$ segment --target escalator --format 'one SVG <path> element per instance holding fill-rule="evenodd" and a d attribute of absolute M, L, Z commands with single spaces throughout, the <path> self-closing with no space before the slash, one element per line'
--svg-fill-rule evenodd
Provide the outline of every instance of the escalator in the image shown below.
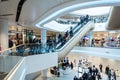
<path fill-rule="evenodd" d="M 15 52 L 10 54 L 11 56 L 15 55 L 15 56 L 19 55 L 17 56 L 24 56 L 24 57 L 20 63 L 18 67 L 18 64 L 15 68 L 15 70 L 13 67 L 13 71 L 11 70 L 12 72 L 9 74 L 8 74 L 7 78 L 12 78 L 8 80 L 13 80 L 25 78 L 25 75 L 32 76 L 29 74 L 34 74 L 34 73 L 39 71 L 44 70 L 51 67 L 59 65 L 58 64 L 58 58 L 60 59 L 66 56 L 71 50 L 79 41 L 88 31 L 94 28 L 94 23 L 92 22 L 87 22 L 89 23 L 85 23 L 84 25 L 78 25 L 73 32 L 73 37 L 72 37 L 67 41 L 66 42 L 64 45 L 57 49 L 53 52 L 52 53 L 52 54 L 46 51 L 43 53 L 49 53 L 47 54 L 43 54 L 42 49 L 44 48 L 41 48 L 41 44 L 33 44 L 31 47 L 29 43 L 26 47 L 26 45 L 22 45 L 16 48 L 17 52 L 15 54 Z M 29 54 L 30 51 L 33 54 Z M 23 74 L 24 75 L 24 76 L 20 75 Z M 24 74 L 22 73 L 25 73 L 25 74 Z M 26 55 L 27 54 L 29 55 Z"/>
<path fill-rule="evenodd" d="M 57 49 L 56 48 L 56 52 L 58 53 L 58 58 L 62 58 L 66 56 L 70 51 L 80 40 L 88 31 L 94 28 L 94 23 L 93 22 L 89 22 L 85 24 L 81 27 L 81 25 L 78 25 L 77 29 L 74 31 L 74 36 L 64 44 L 61 48 Z"/>
<path fill-rule="evenodd" d="M 53 52 L 57 53 L 59 58 L 61 58 L 65 57 L 74 46 L 75 45 L 80 41 L 80 40 L 89 30 L 94 28 L 94 23 L 90 21 L 89 22 L 85 22 L 81 24 L 77 25 L 74 27 L 73 27 L 72 31 L 73 29 L 73 36 L 69 38 L 70 39 L 63 41 L 65 40 L 61 41 L 55 45 L 53 44 L 55 43 L 50 43 L 53 41 L 49 41 L 51 42 L 46 44 L 48 45 L 45 47 L 42 46 L 42 44 L 34 43 L 32 44 L 22 45 L 16 48 L 17 49 L 17 53 L 14 55 L 23 56 L 35 55 L 49 53 L 55 53 Z M 25 49 L 27 48 L 28 50 Z"/>
<path fill-rule="evenodd" d="M 73 31 L 74 34 L 72 38 L 71 38 L 61 47 L 57 49 L 53 52 L 44 52 L 49 54 L 43 54 L 43 53 L 40 55 L 39 56 L 40 52 L 38 55 L 31 56 L 27 56 L 26 58 L 27 62 L 29 62 L 30 64 L 27 63 L 27 73 L 29 77 L 30 75 L 28 74 L 34 73 L 38 71 L 46 69 L 51 67 L 59 65 L 58 64 L 58 60 L 64 59 L 62 58 L 65 57 L 71 50 L 79 41 L 88 31 L 94 28 L 94 24 L 93 22 L 89 22 L 83 25 L 84 26 L 78 25 L 76 30 Z M 38 63 L 45 63 L 41 65 L 41 64 Z M 41 48 L 38 46 L 37 46 L 37 47 Z M 32 62 L 32 66 L 31 64 Z M 34 66 L 34 70 L 33 68 Z M 54 72 L 53 70 L 52 72 Z"/>

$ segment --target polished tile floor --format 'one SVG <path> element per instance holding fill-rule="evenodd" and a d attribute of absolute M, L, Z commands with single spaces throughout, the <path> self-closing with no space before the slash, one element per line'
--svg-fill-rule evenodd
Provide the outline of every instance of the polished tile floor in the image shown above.
<path fill-rule="evenodd" d="M 43 79 L 42 77 L 41 79 L 41 76 L 38 77 L 34 80 L 73 80 L 73 79 L 75 75 L 78 76 L 77 67 L 75 67 L 72 71 L 70 68 L 68 74 L 64 74 L 63 76 L 63 74 L 59 77 L 57 77 L 53 75 L 50 74 L 48 70 L 48 72 L 47 76 L 49 77 Z M 108 76 L 103 73 L 101 73 L 102 75 L 101 74 L 102 78 L 101 80 L 108 80 L 107 77 Z M 118 78 L 117 76 L 117 80 L 120 80 L 119 76 Z"/>
<path fill-rule="evenodd" d="M 97 68 L 99 68 L 99 65 L 100 63 L 103 64 L 103 71 L 104 71 L 106 66 L 109 64 L 111 69 L 116 69 L 114 70 L 118 69 L 119 71 L 119 64 L 120 62 L 116 60 L 112 60 L 108 58 L 97 57 L 93 56 L 90 56 L 86 55 L 88 56 L 78 53 L 71 53 L 67 56 L 70 62 L 74 62 L 75 59 L 76 61 L 76 65 L 74 63 L 74 66 L 78 66 L 77 64 L 80 59 L 83 58 L 87 58 L 90 63 L 91 61 L 92 65 L 96 65 Z M 41 76 L 38 77 L 34 80 L 73 80 L 73 79 L 75 75 L 78 76 L 78 67 L 74 67 L 74 69 L 73 70 L 69 69 L 68 72 L 68 74 L 67 75 L 63 75 L 63 74 L 59 77 L 57 77 L 53 75 L 50 74 L 50 71 L 48 71 L 47 78 L 46 79 L 42 79 Z M 103 73 L 101 73 L 102 79 L 100 80 L 108 80 L 107 77 L 107 75 Z M 117 80 L 120 80 L 120 77 L 117 77 Z"/>

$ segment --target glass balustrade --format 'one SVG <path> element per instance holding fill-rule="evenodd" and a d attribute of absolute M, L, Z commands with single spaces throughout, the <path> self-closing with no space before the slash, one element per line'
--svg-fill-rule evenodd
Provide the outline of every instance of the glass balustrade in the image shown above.
<path fill-rule="evenodd" d="M 40 43 L 36 43 L 24 44 L 11 48 L 10 48 L 7 50 L 2 51 L 0 52 L 2 56 L 3 55 L 18 56 L 25 56 L 38 54 L 42 54 L 47 53 L 54 52 L 58 49 L 59 49 L 65 45 L 79 30 L 89 21 L 86 21 L 86 20 L 82 23 L 80 23 L 76 26 L 72 28 L 71 27 L 69 31 L 68 29 L 68 36 L 64 38 L 64 37 L 59 38 L 58 41 L 59 42 L 55 42 L 50 40 L 45 44 Z"/>
<path fill-rule="evenodd" d="M 3 80 L 7 75 L 15 66 L 16 65 L 24 58 L 20 56 L 9 56 L 9 55 L 11 52 L 11 50 L 15 50 L 13 51 L 17 50 L 15 48 L 11 48 L 9 49 L 5 49 L 7 50 L 0 51 L 0 80 Z"/>

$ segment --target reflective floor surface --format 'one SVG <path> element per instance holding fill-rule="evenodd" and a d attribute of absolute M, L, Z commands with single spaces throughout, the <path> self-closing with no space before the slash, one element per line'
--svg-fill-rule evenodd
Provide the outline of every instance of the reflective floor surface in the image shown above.
<path fill-rule="evenodd" d="M 38 77 L 34 80 L 73 80 L 73 79 L 75 75 L 78 76 L 77 67 L 73 67 L 75 68 L 73 70 L 69 69 L 67 73 L 68 74 L 63 74 L 59 77 L 57 77 L 53 75 L 50 74 L 48 70 L 48 72 L 47 76 L 49 77 L 45 78 L 41 78 L 41 76 Z M 101 73 L 102 75 L 101 74 L 102 78 L 101 80 L 107 80 L 107 75 L 103 73 Z M 117 80 L 120 80 L 120 77 L 117 77 Z"/>

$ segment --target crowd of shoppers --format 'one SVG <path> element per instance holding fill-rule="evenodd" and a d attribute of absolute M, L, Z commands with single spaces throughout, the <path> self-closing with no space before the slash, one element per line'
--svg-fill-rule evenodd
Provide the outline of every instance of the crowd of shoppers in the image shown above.
<path fill-rule="evenodd" d="M 73 69 L 73 62 L 69 62 L 69 61 L 68 57 L 66 57 L 58 63 L 58 67 L 63 69 L 63 70 L 67 69 L 68 66 L 70 68 Z"/>
<path fill-rule="evenodd" d="M 61 69 L 62 70 L 62 74 L 66 74 L 64 72 L 68 70 L 69 69 L 71 69 L 72 70 L 74 66 L 73 67 L 73 62 L 69 62 L 69 61 L 68 57 L 65 57 L 65 58 L 58 62 L 58 66 L 53 66 L 55 67 L 51 68 L 50 72 L 58 77 L 60 77 L 61 73 Z"/>
<path fill-rule="evenodd" d="M 61 24 L 77 24 L 78 22 L 79 21 L 72 19 L 73 20 L 68 20 L 59 19 L 55 20 L 55 21 Z"/>
<path fill-rule="evenodd" d="M 72 19 L 68 20 L 70 19 L 67 20 L 61 19 L 54 20 L 57 22 L 61 24 L 75 24 L 79 23 L 80 20 L 82 23 L 82 20 L 86 19 L 84 18 L 92 20 L 94 23 L 102 23 L 107 22 L 108 18 L 108 15 L 99 16 L 95 16 L 85 15 L 87 16 L 82 15 L 81 14 L 80 19 L 78 18 L 70 20 Z"/>
<path fill-rule="evenodd" d="M 107 22 L 108 18 L 108 15 L 103 15 L 105 16 L 92 16 L 90 17 L 93 22 L 94 20 L 94 23 L 103 23 Z"/>
<path fill-rule="evenodd" d="M 76 32 L 77 31 L 79 31 L 75 28 L 79 27 L 81 27 L 85 24 L 90 20 L 89 17 L 89 15 L 85 15 L 87 16 L 82 16 L 80 17 L 80 21 L 78 23 L 75 27 L 70 27 L 70 29 L 66 31 L 66 32 L 62 34 L 60 33 L 58 36 L 58 40 L 57 44 L 61 43 L 60 47 L 61 46 L 62 46 L 70 39 L 71 39 Z M 79 29 L 81 28 L 77 28 Z M 80 25 L 82 26 L 79 26 Z"/>
<path fill-rule="evenodd" d="M 102 72 L 103 73 L 104 73 L 103 70 L 103 65 L 101 64 L 99 64 L 99 70 L 95 65 L 91 66 L 91 64 L 87 64 L 90 62 L 86 59 L 82 59 L 84 60 L 79 60 L 78 67 L 82 69 L 80 69 L 82 71 L 79 71 L 79 68 L 78 70 L 78 74 L 82 74 L 80 76 L 76 76 L 76 74 L 73 79 L 74 80 L 104 80 Z M 109 64 L 108 67 L 107 65 L 105 69 L 105 73 L 107 76 L 107 80 L 117 80 L 116 77 L 116 71 L 114 69 L 110 69 L 110 68 Z"/>
<path fill-rule="evenodd" d="M 106 67 L 104 65 L 100 63 L 99 65 L 93 65 L 92 62 L 91 62 L 86 58 L 81 58 L 78 62 L 78 66 L 77 66 L 73 69 L 74 65 L 73 67 L 74 63 L 73 62 L 69 62 L 71 61 L 67 58 L 69 57 L 66 57 L 63 59 L 59 62 L 58 61 L 58 66 L 53 67 L 52 75 L 54 72 L 57 77 L 60 77 L 65 74 L 60 75 L 62 74 L 61 73 L 60 69 L 64 70 L 61 72 L 63 72 L 68 69 L 75 70 L 74 69 L 76 70 L 76 67 L 79 67 L 77 68 L 78 70 L 78 75 L 75 75 L 73 78 L 73 80 L 117 80 L 116 76 L 116 72 L 113 68 L 112 70 L 109 65 L 107 66 Z M 104 70 L 103 71 L 103 67 L 105 67 L 105 72 Z M 67 71 L 70 72 L 67 74 L 68 76 L 71 71 Z M 104 75 L 104 71 L 105 73 Z M 96 67 L 97 66 L 99 67 Z M 79 69 L 80 68 L 82 69 Z"/>
<path fill-rule="evenodd" d="M 79 72 L 79 68 L 78 70 L 78 74 L 82 74 L 81 75 L 77 77 L 75 75 L 73 79 L 74 80 L 96 80 L 96 78 L 99 80 L 102 78 L 100 73 L 97 67 L 96 68 L 94 64 L 92 67 L 92 64 L 86 59 L 81 59 L 80 61 L 79 59 L 78 67 L 81 68 Z M 101 63 L 101 65 L 102 65 L 102 64 Z"/>
<path fill-rule="evenodd" d="M 78 63 L 78 68 L 77 67 L 78 71 L 78 75 L 75 75 L 73 78 L 73 80 L 105 80 L 103 79 L 110 80 L 117 80 L 116 77 L 116 71 L 114 69 L 110 69 L 110 66 L 109 65 L 107 66 L 106 67 L 104 72 L 103 70 L 103 66 L 104 68 L 103 64 L 100 63 L 98 66 L 99 66 L 97 69 L 96 65 L 92 65 L 92 63 L 88 61 L 86 57 L 85 59 L 80 59 Z M 56 67 L 53 67 L 54 71 L 57 71 L 55 73 L 57 74 L 54 74 L 58 77 L 60 77 L 61 73 L 60 74 L 60 69 L 62 69 L 64 73 L 64 70 L 68 69 L 69 67 L 72 71 L 73 69 L 73 67 L 74 63 L 69 61 L 68 57 L 66 57 L 58 63 L 58 67 L 54 66 Z M 105 79 L 105 76 L 102 75 L 104 75 L 106 74 L 107 75 Z M 82 69 L 79 70 L 80 67 Z M 54 73 L 53 71 L 52 73 Z M 104 73 L 105 71 L 105 74 Z"/>

